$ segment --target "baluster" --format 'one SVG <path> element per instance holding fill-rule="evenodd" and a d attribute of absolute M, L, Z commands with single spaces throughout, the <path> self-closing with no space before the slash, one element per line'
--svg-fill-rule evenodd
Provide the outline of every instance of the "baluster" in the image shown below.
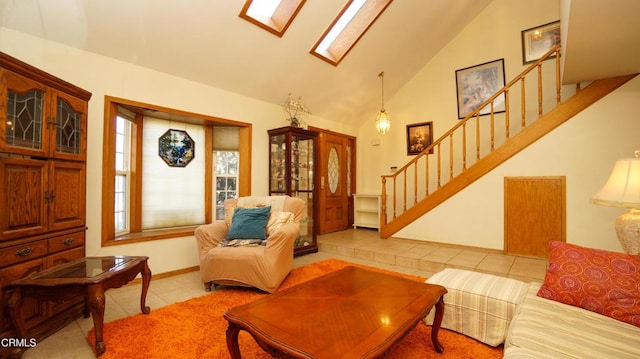
<path fill-rule="evenodd" d="M 542 98 L 543 94 L 542 83 L 542 65 L 541 63 L 537 65 L 538 71 L 538 117 L 539 119 L 542 115 L 543 110 L 542 103 L 543 99 Z"/>
<path fill-rule="evenodd" d="M 463 133 L 462 138 L 462 149 L 463 167 L 463 171 L 467 169 L 466 162 L 467 150 L 466 137 L 467 139 L 466 128 L 466 122 L 464 122 L 462 126 Z"/>
<path fill-rule="evenodd" d="M 490 113 L 490 140 L 490 144 L 491 152 L 493 152 L 495 148 L 495 140 L 494 121 L 494 101 L 491 102 Z"/>
<path fill-rule="evenodd" d="M 449 156 L 449 171 L 450 177 L 449 175 L 449 180 L 450 182 L 453 178 L 453 160 L 454 162 L 453 153 L 453 132 L 451 132 L 449 136 L 450 145 L 449 147 L 450 151 Z"/>
<path fill-rule="evenodd" d="M 403 171 L 403 213 L 406 212 L 407 208 L 407 169 L 406 167 Z"/>
<path fill-rule="evenodd" d="M 522 128 L 526 127 L 526 96 L 525 81 L 525 77 L 522 77 L 521 82 L 521 126 Z"/>
<path fill-rule="evenodd" d="M 425 178 L 425 182 L 426 188 L 425 193 L 425 197 L 429 195 L 429 179 L 430 175 L 429 170 L 429 158 L 428 154 L 424 156 L 426 160 L 425 163 L 425 169 L 426 173 Z"/>
<path fill-rule="evenodd" d="M 560 52 L 559 47 L 556 51 L 556 102 L 558 106 L 561 102 L 561 90 L 560 69 Z"/>
<path fill-rule="evenodd" d="M 480 127 L 479 114 L 479 110 L 476 114 L 476 160 L 479 160 L 480 158 Z"/>
<path fill-rule="evenodd" d="M 394 220 L 397 216 L 396 214 L 397 198 L 397 185 L 396 181 L 397 175 L 393 177 L 393 218 Z"/>
<path fill-rule="evenodd" d="M 414 205 L 417 204 L 418 200 L 418 159 L 422 156 L 420 155 L 416 157 L 416 161 L 414 163 Z M 426 154 L 425 157 L 426 159 Z"/>
<path fill-rule="evenodd" d="M 441 143 L 438 143 L 437 148 L 437 188 L 441 188 Z"/>
<path fill-rule="evenodd" d="M 506 135 L 506 139 L 510 139 L 510 130 L 509 101 L 509 90 L 505 88 L 505 117 Z"/>

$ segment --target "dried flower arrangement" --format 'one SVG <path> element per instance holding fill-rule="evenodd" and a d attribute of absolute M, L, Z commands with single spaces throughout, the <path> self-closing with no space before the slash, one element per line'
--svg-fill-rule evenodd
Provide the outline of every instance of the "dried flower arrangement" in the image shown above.
<path fill-rule="evenodd" d="M 283 109 L 289 117 L 285 119 L 290 122 L 291 126 L 300 127 L 303 123 L 302 118 L 307 115 L 311 114 L 311 111 L 307 107 L 302 104 L 302 96 L 299 96 L 296 100 L 293 95 L 294 94 L 289 93 L 287 101 L 283 104 Z"/>

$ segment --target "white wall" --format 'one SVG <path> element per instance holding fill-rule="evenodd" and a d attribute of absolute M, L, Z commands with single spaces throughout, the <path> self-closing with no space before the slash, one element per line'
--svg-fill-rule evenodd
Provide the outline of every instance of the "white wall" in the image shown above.
<path fill-rule="evenodd" d="M 640 79 L 634 79 L 554 131 L 423 217 L 394 235 L 398 237 L 495 249 L 503 249 L 504 240 L 503 183 L 505 176 L 566 176 L 567 226 L 567 242 L 622 252 L 613 228 L 615 217 L 626 210 L 589 204 L 589 199 L 604 184 L 616 159 L 633 156 L 633 151 L 640 148 L 637 138 L 640 128 L 640 122 L 631 110 L 640 99 Z M 373 119 L 359 130 L 358 177 L 357 191 L 363 193 L 380 193 L 380 174 L 390 174 L 390 166 L 402 166 L 411 159 L 406 153 L 405 126 L 412 123 L 434 121 L 434 140 L 457 123 L 455 70 L 498 59 L 504 58 L 507 83 L 523 70 L 521 48 L 521 31 L 560 19 L 559 1 L 495 0 L 451 42 L 427 64 L 398 92 L 384 105 L 392 120 L 392 130 L 382 137 L 375 132 Z M 380 143 L 379 147 L 369 145 L 376 137 Z"/>
<path fill-rule="evenodd" d="M 286 126 L 285 115 L 281 107 L 180 78 L 47 41 L 5 28 L 0 28 L 0 50 L 20 60 L 91 92 L 88 115 L 87 200 L 87 211 L 86 254 L 90 256 L 113 255 L 145 255 L 150 257 L 149 264 L 153 273 L 161 273 L 198 265 L 196 245 L 193 236 L 106 247 L 101 247 L 101 193 L 104 104 L 104 96 L 108 95 L 195 113 L 249 123 L 253 125 L 252 158 L 252 194 L 268 194 L 268 162 L 268 129 Z M 343 124 L 311 116 L 306 122 L 310 125 L 355 135 L 356 129 Z"/>

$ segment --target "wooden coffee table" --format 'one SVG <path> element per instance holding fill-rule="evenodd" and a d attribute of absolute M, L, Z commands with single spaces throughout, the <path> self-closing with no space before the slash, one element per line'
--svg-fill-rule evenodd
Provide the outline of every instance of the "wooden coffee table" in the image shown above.
<path fill-rule="evenodd" d="M 436 352 L 444 351 L 437 338 L 444 311 L 443 295 L 448 292 L 444 287 L 414 281 L 399 277 L 350 266 L 293 287 L 277 292 L 250 303 L 229 309 L 224 315 L 229 324 L 226 334 L 228 348 L 232 358 L 241 358 L 238 342 L 239 331 L 244 330 L 250 333 L 259 345 L 274 357 L 287 356 L 298 358 L 372 358 L 381 356 L 395 343 L 402 339 L 436 305 L 436 313 L 431 333 L 431 339 Z"/>
<path fill-rule="evenodd" d="M 142 275 L 141 311 L 145 314 L 150 313 L 150 308 L 145 305 L 146 297 L 151 278 L 151 272 L 147 263 L 148 257 L 114 256 L 116 257 L 87 257 L 53 267 L 13 282 L 10 300 L 11 317 L 20 337 L 27 338 L 22 311 L 22 302 L 24 298 L 31 297 L 48 301 L 62 301 L 81 296 L 85 297 L 85 305 L 84 316 L 88 317 L 90 312 L 93 320 L 95 336 L 95 350 L 98 357 L 107 350 L 103 340 L 103 328 L 105 304 L 105 293 L 107 289 L 121 287 L 135 278 L 138 274 Z"/>

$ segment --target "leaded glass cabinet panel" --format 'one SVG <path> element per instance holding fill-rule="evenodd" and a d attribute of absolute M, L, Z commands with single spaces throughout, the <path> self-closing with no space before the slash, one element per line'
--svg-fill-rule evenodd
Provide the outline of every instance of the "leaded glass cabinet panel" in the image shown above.
<path fill-rule="evenodd" d="M 1 69 L 1 74 L 6 84 L 2 89 L 1 97 L 5 103 L 6 107 L 0 126 L 4 126 L 5 135 L 0 142 L 0 151 L 30 156 L 43 157 L 51 157 L 63 159 L 84 161 L 86 157 L 86 122 L 87 102 L 51 88 L 6 69 Z"/>
<path fill-rule="evenodd" d="M 6 134 L 2 140 L 2 150 L 24 155 L 45 156 L 46 154 L 44 131 L 45 123 L 45 100 L 48 89 L 43 85 L 7 70 L 1 70 L 7 86 L 3 88 L 3 97 L 6 102 L 6 111 L 2 123 Z"/>
<path fill-rule="evenodd" d="M 55 114 L 51 116 L 56 119 L 51 124 L 49 136 L 51 136 L 50 141 L 50 149 L 52 157 L 71 160 L 86 160 L 86 122 L 87 102 L 57 91 L 53 91 L 53 99 L 52 108 L 55 107 Z"/>
<path fill-rule="evenodd" d="M 317 211 L 316 180 L 314 174 L 316 169 L 317 143 L 317 133 L 296 127 L 283 127 L 269 130 L 269 195 L 287 195 L 301 199 L 306 202 L 305 215 L 300 224 L 300 231 L 295 243 L 294 254 L 296 255 L 318 252 L 316 237 L 316 215 Z"/>

